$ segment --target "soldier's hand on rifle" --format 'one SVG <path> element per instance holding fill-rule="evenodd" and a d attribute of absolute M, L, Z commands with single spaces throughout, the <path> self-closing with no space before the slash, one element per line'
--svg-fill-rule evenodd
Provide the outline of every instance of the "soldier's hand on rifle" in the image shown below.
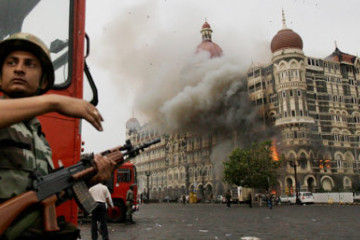
<path fill-rule="evenodd" d="M 94 161 L 96 165 L 97 173 L 95 176 L 90 179 L 90 185 L 94 185 L 100 182 L 110 179 L 112 174 L 115 169 L 116 163 L 115 161 L 109 158 L 96 154 L 94 157 Z"/>

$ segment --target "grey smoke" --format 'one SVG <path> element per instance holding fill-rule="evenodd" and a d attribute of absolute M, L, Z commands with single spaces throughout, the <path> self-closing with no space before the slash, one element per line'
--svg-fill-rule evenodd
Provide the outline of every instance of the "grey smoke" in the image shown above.
<path fill-rule="evenodd" d="M 224 50 L 224 55 L 219 58 L 209 59 L 209 55 L 205 52 L 195 55 L 196 46 L 201 42 L 200 30 L 204 20 L 194 22 L 195 17 L 204 9 L 189 4 L 186 10 L 190 17 L 184 18 L 181 12 L 173 12 L 171 18 L 177 21 L 168 21 L 162 18 L 157 5 L 147 1 L 119 12 L 118 18 L 107 25 L 104 29 L 102 41 L 103 48 L 99 49 L 97 60 L 99 64 L 113 73 L 110 80 L 121 96 L 124 89 L 131 87 L 135 97 L 134 103 L 135 115 L 141 122 L 157 122 L 170 133 L 180 131 L 194 131 L 207 134 L 223 132 L 228 133 L 234 130 L 248 132 L 253 128 L 258 126 L 257 110 L 249 104 L 246 81 L 247 71 L 253 58 L 264 59 L 260 62 L 266 62 L 270 51 L 268 42 L 262 42 L 233 28 L 226 29 L 226 26 L 218 26 L 210 21 L 213 31 L 213 40 Z"/>

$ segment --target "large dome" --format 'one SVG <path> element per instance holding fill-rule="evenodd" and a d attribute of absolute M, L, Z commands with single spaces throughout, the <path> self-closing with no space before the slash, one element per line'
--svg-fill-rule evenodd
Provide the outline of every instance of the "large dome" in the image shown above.
<path fill-rule="evenodd" d="M 273 38 L 271 42 L 271 49 L 272 53 L 273 53 L 278 50 L 290 48 L 293 48 L 302 50 L 303 48 L 303 42 L 301 38 L 297 33 L 290 29 L 286 28 L 285 29 L 281 29 Z"/>
<path fill-rule="evenodd" d="M 216 57 L 220 57 L 222 54 L 222 50 L 217 44 L 213 42 L 208 40 L 205 40 L 197 46 L 197 50 L 196 51 L 197 53 L 201 51 L 206 51 L 210 53 L 210 56 L 211 58 Z"/>

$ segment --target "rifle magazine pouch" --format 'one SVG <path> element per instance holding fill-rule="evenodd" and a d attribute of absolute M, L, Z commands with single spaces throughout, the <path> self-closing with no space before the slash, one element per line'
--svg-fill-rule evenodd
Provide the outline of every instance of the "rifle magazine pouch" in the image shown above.
<path fill-rule="evenodd" d="M 35 210 L 23 216 L 17 220 L 11 225 L 10 225 L 8 229 L 4 232 L 3 237 L 8 240 L 12 240 L 17 238 L 21 235 L 33 225 L 37 223 L 38 221 L 41 225 L 41 210 Z"/>

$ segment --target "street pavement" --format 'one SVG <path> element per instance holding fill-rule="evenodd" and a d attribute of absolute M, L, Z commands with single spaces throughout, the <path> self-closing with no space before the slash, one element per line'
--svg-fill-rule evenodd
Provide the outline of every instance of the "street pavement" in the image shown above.
<path fill-rule="evenodd" d="M 110 240 L 127 239 L 131 240 L 144 239 L 160 240 L 164 239 L 179 240 L 206 240 L 210 239 L 227 240 L 234 239 L 245 240 L 292 239 L 296 240 L 315 239 L 333 240 L 342 239 L 360 239 L 360 205 L 288 205 L 274 206 L 271 210 L 264 206 L 254 206 L 250 208 L 246 205 L 233 204 L 229 209 L 223 204 L 189 204 L 183 205 L 179 203 L 153 203 L 141 205 L 139 211 L 134 214 L 135 224 L 128 225 L 124 223 L 108 223 Z M 79 227 L 81 231 L 82 240 L 90 240 L 90 222 L 79 222 Z"/>

